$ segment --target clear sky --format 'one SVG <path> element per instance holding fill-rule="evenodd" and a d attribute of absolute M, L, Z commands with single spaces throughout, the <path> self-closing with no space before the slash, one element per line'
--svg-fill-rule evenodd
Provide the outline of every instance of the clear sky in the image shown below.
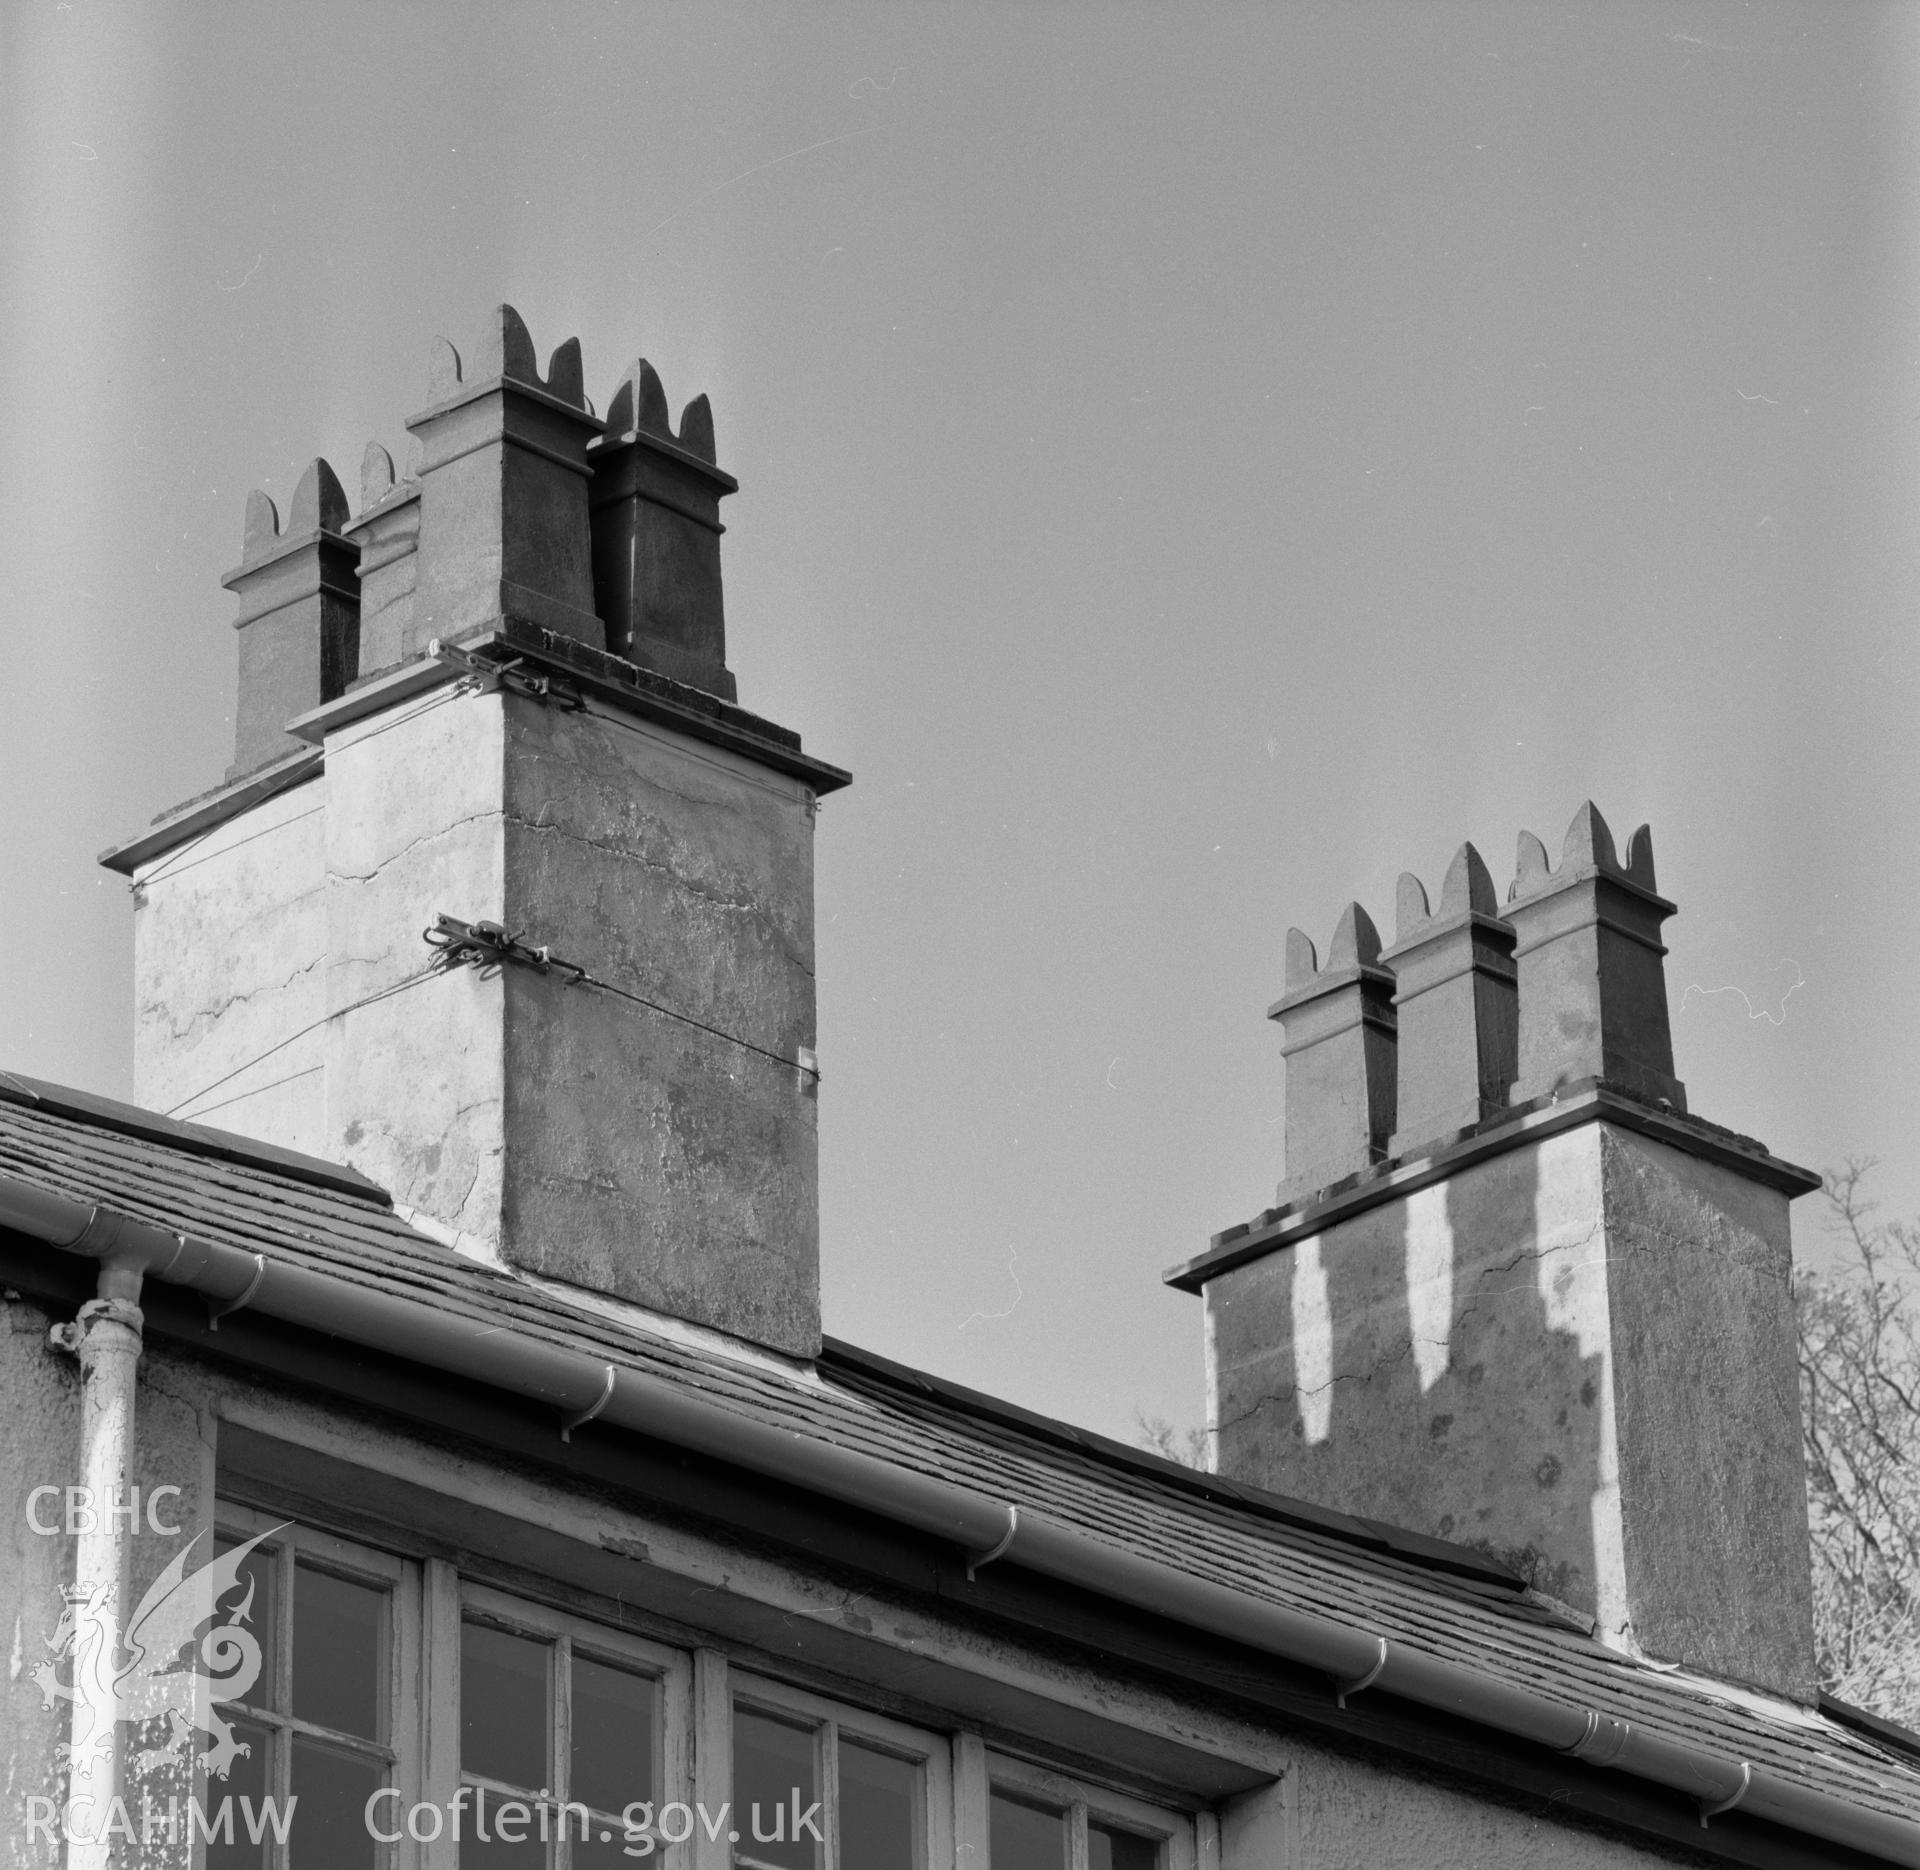
<path fill-rule="evenodd" d="M 1269 1201 L 1281 1168 L 1278 997 L 1286 925 L 1324 939 L 1350 896 L 1387 928 L 1402 868 L 1435 885 L 1461 839 L 1477 841 L 1504 889 L 1522 826 L 1551 844 L 1589 794 L 1621 834 L 1650 819 L 1670 924 L 1676 1054 L 1695 1110 L 1814 1166 L 1872 1152 L 1890 1208 L 1920 1211 L 1920 749 L 1915 748 L 1919 10 L 1878 4 L 1166 6 L 295 5 L 17 0 L 0 14 L 0 783 L 0 1063 L 116 1093 L 130 1086 L 130 903 L 93 854 L 220 775 L 231 751 L 232 597 L 247 489 L 286 499 L 305 460 L 324 452 L 352 488 L 369 437 L 400 449 L 436 333 L 470 344 L 490 304 L 513 301 L 544 351 L 577 332 L 598 402 L 643 352 L 679 401 L 708 390 L 735 496 L 725 548 L 730 649 L 743 700 L 857 775 L 822 811 L 818 871 L 825 1301 L 831 1331 L 1108 1431 L 1201 1415 L 1199 1308 L 1157 1275 Z"/>

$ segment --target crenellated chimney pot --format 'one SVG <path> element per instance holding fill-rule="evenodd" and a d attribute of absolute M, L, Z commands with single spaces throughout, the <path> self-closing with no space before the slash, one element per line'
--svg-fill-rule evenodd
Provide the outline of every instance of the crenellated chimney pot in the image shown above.
<path fill-rule="evenodd" d="M 1397 1125 L 1388 1150 L 1396 1158 L 1502 1112 L 1516 1074 L 1517 1023 L 1513 928 L 1499 917 L 1496 888 L 1477 850 L 1470 842 L 1461 846 L 1446 874 L 1438 910 L 1430 913 L 1424 888 L 1414 874 L 1403 874 L 1398 887 L 1396 942 L 1381 958 L 1395 973 L 1397 1022 Z"/>
<path fill-rule="evenodd" d="M 348 501 L 329 463 L 316 457 L 296 485 L 284 533 L 271 498 L 257 489 L 247 500 L 242 563 L 221 582 L 238 597 L 238 682 L 235 715 L 235 756 L 227 777 L 236 778 L 302 747 L 285 729 L 287 721 L 339 696 L 357 668 L 360 591 L 355 574 L 359 545 L 345 534 Z"/>
<path fill-rule="evenodd" d="M 1283 1202 L 1362 1171 L 1382 1158 L 1394 1124 L 1395 1066 L 1394 975 L 1381 964 L 1381 940 L 1367 912 L 1357 902 L 1348 904 L 1336 926 L 1324 968 L 1319 966 L 1312 941 L 1297 927 L 1286 938 L 1286 992 L 1267 1015 L 1281 1025 L 1287 1070 L 1285 1109 L 1286 1178 L 1279 1193 Z"/>
<path fill-rule="evenodd" d="M 1566 1084 L 1596 1079 L 1675 1112 L 1686 1110 L 1685 1089 L 1674 1073 L 1661 926 L 1676 906 L 1656 893 L 1650 829 L 1643 825 L 1631 836 L 1623 864 L 1601 813 L 1588 801 L 1577 810 L 1564 839 L 1560 865 L 1550 868 L 1544 844 L 1529 832 L 1520 833 L 1516 874 L 1505 915 L 1515 932 L 1519 999 L 1518 1068 L 1512 1101 L 1522 1103 L 1551 1094 Z"/>

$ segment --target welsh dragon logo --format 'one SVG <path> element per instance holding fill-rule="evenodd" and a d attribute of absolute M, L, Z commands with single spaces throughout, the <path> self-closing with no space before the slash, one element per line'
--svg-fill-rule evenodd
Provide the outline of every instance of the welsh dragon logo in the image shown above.
<path fill-rule="evenodd" d="M 258 1677 L 262 1660 L 260 1644 L 248 1626 L 254 1609 L 252 1579 L 239 1603 L 224 1611 L 220 1604 L 240 1587 L 242 1567 L 256 1546 L 284 1528 L 275 1527 L 188 1573 L 188 1560 L 207 1533 L 196 1534 L 148 1588 L 122 1633 L 113 1585 L 66 1587 L 64 1612 L 47 1644 L 55 1658 L 32 1669 L 48 1710 L 60 1699 L 111 1712 L 57 1752 L 69 1768 L 85 1768 L 108 1752 L 113 1724 L 167 1722 L 166 1738 L 130 1762 L 139 1773 L 185 1757 L 202 1731 L 212 1736 L 212 1744 L 194 1756 L 199 1768 L 224 1781 L 234 1761 L 251 1751 L 215 1709 L 214 1700 L 240 1700 Z M 58 1679 L 63 1662 L 71 1665 L 71 1680 Z"/>

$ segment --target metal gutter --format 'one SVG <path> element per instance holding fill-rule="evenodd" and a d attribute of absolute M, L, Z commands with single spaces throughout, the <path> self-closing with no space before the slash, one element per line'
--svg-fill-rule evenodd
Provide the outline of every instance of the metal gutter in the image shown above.
<path fill-rule="evenodd" d="M 1920 1823 L 1865 1809 L 1753 1766 L 1645 1732 L 1618 1718 L 1496 1681 L 1394 1641 L 1262 1600 L 981 1494 L 777 1425 L 752 1421 L 701 1393 L 577 1352 L 455 1316 L 419 1300 L 176 1232 L 5 1178 L 0 1181 L 0 1223 L 87 1258 L 112 1260 L 205 1295 L 216 1318 L 243 1307 L 518 1394 L 555 1411 L 558 1426 L 599 1419 L 877 1514 L 959 1547 L 971 1565 L 1011 1563 L 1330 1677 L 1340 1697 L 1377 1690 L 1678 1792 L 1698 1804 L 1703 1821 L 1734 1808 L 1804 1834 L 1920 1870 Z"/>

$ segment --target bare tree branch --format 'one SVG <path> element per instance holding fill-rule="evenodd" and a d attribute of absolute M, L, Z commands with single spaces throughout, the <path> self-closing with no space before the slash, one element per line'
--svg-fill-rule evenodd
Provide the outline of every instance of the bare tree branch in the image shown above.
<path fill-rule="evenodd" d="M 1920 1723 L 1920 1230 L 1910 1224 L 1880 1222 L 1864 1190 L 1872 1159 L 1853 1159 L 1826 1178 L 1830 1225 L 1849 1250 L 1847 1270 L 1837 1275 L 1797 1274 L 1795 1296 L 1820 1680 L 1828 1692 L 1894 1719 Z"/>

